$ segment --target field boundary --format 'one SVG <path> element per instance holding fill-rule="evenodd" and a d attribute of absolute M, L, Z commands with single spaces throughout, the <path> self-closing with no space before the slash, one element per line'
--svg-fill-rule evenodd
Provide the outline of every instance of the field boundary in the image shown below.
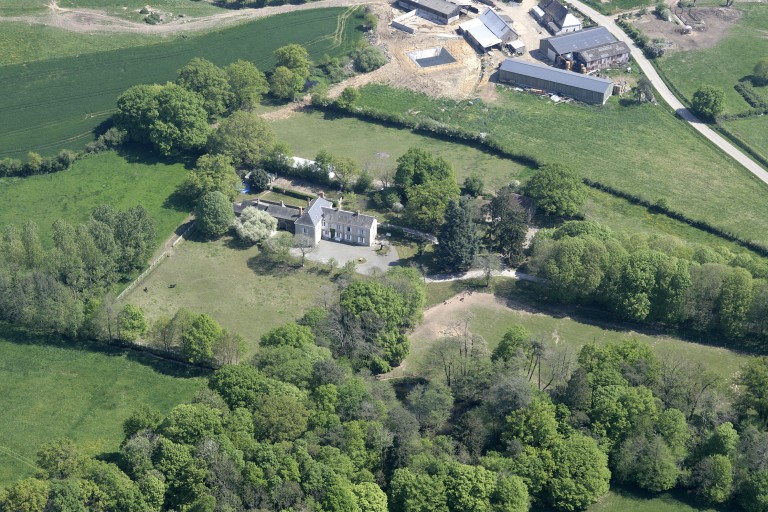
<path fill-rule="evenodd" d="M 147 269 L 146 269 L 135 279 L 115 298 L 114 302 L 118 302 L 122 297 L 130 291 L 157 267 L 164 260 L 171 255 L 171 250 L 183 241 L 185 236 L 194 228 L 195 225 L 193 221 L 170 245 L 170 248 L 166 249 L 156 258 L 151 262 Z M 172 238 L 177 235 L 173 234 Z"/>

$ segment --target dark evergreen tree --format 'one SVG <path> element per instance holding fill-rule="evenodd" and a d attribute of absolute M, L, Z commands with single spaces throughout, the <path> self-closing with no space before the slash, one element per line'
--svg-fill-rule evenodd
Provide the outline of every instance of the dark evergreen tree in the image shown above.
<path fill-rule="evenodd" d="M 450 200 L 445 212 L 445 221 L 440 231 L 438 238 L 439 243 L 436 249 L 436 254 L 440 267 L 444 270 L 450 272 L 462 272 L 468 270 L 474 260 L 478 250 L 478 239 L 472 218 L 471 207 L 467 201 Z"/>
<path fill-rule="evenodd" d="M 499 252 L 512 266 L 521 262 L 523 255 L 523 245 L 527 231 L 527 215 L 519 203 L 517 195 L 508 186 L 497 192 L 489 206 L 491 217 L 491 224 L 485 235 L 485 243 L 488 248 Z"/>

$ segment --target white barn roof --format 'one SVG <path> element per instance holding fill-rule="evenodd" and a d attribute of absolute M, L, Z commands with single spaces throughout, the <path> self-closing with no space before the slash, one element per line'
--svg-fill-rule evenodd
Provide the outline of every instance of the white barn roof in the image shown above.
<path fill-rule="evenodd" d="M 514 33 L 513 29 L 507 21 L 502 18 L 492 9 L 487 9 L 479 18 L 488 29 L 498 38 L 502 39 L 506 37 L 510 32 Z"/>
<path fill-rule="evenodd" d="M 501 43 L 502 42 L 483 22 L 480 18 L 475 18 L 460 25 L 461 30 L 467 33 L 484 48 L 488 48 Z"/>

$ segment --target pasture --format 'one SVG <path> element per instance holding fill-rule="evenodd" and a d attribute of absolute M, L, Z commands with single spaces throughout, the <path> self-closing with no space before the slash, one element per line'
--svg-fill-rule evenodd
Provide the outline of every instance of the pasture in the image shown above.
<path fill-rule="evenodd" d="M 162 315 L 172 316 L 181 307 L 197 313 L 208 313 L 225 328 L 242 335 L 249 344 L 245 359 L 256 352 L 260 336 L 273 328 L 300 318 L 308 307 L 314 305 L 322 286 L 334 285 L 326 272 L 308 264 L 305 268 L 268 269 L 258 258 L 259 250 L 255 247 L 241 248 L 231 238 L 225 237 L 217 241 L 203 242 L 192 239 L 177 246 L 174 254 L 155 269 L 141 284 L 126 295 L 120 302 L 134 304 L 143 308 L 148 319 L 152 321 Z"/>
<path fill-rule="evenodd" d="M 588 5 L 603 14 L 609 15 L 625 11 L 639 9 L 644 7 L 649 8 L 653 6 L 653 2 L 646 0 L 610 0 L 606 1 L 600 0 L 584 0 L 584 3 Z"/>
<path fill-rule="evenodd" d="M 613 489 L 600 502 L 588 508 L 587 512 L 614 512 L 618 511 L 625 512 L 715 512 L 716 509 L 701 506 L 697 504 L 690 504 L 681 493 L 671 493 L 667 492 L 656 495 L 643 496 L 620 489 Z"/>
<path fill-rule="evenodd" d="M 732 121 L 722 122 L 726 129 L 745 143 L 765 159 L 768 159 L 768 117 L 763 116 L 754 117 Z"/>
<path fill-rule="evenodd" d="M 170 236 L 186 216 L 186 212 L 167 203 L 169 197 L 183 181 L 186 174 L 185 166 L 180 163 L 168 163 L 148 159 L 141 154 L 130 153 L 120 154 L 110 151 L 78 161 L 68 170 L 52 174 L 18 178 L 0 178 L 0 226 L 11 224 L 23 225 L 27 220 L 34 220 L 38 225 L 44 245 L 49 246 L 53 243 L 50 236 L 53 221 L 60 218 L 74 224 L 87 220 L 93 208 L 106 203 L 118 209 L 126 209 L 142 203 L 155 222 L 158 244 Z"/>
<path fill-rule="evenodd" d="M 0 326 L 0 408 L 3 412 L 0 417 L 0 487 L 7 486 L 17 480 L 34 474 L 37 448 L 43 443 L 61 437 L 70 437 L 87 455 L 105 455 L 117 451 L 123 438 L 122 423 L 140 405 L 153 406 L 166 415 L 173 406 L 190 400 L 198 389 L 205 385 L 205 380 L 199 376 L 189 375 L 184 367 L 152 358 L 137 352 L 127 352 L 89 346 L 73 346 L 26 333 L 6 326 Z"/>
<path fill-rule="evenodd" d="M 326 54 L 336 56 L 349 53 L 363 36 L 358 29 L 359 19 L 343 8 L 299 11 L 271 17 L 194 37 L 178 38 L 169 43 L 0 67 L 0 88 L 5 92 L 0 98 L 0 117 L 4 121 L 0 127 L 0 157 L 21 157 L 31 150 L 47 155 L 53 154 L 62 148 L 80 148 L 94 137 L 93 130 L 115 113 L 115 99 L 130 86 L 141 83 L 163 82 L 174 79 L 177 71 L 193 57 L 203 57 L 223 66 L 240 58 L 252 61 L 262 70 L 270 69 L 273 64 L 272 52 L 289 42 L 305 45 L 314 60 Z"/>
<path fill-rule="evenodd" d="M 431 283 L 427 285 L 429 307 L 424 314 L 424 322 L 411 333 L 411 352 L 401 367 L 393 371 L 394 375 L 419 374 L 425 371 L 423 363 L 433 343 L 451 331 L 451 327 L 465 318 L 469 318 L 469 330 L 484 337 L 490 351 L 496 347 L 505 332 L 514 324 L 522 325 L 535 337 L 542 340 L 548 349 L 568 353 L 574 360 L 580 347 L 587 343 L 603 344 L 633 339 L 649 344 L 660 358 L 667 361 L 687 361 L 700 364 L 729 381 L 746 361 L 748 357 L 716 346 L 697 344 L 667 335 L 656 335 L 630 330 L 623 326 L 588 322 L 583 319 L 570 316 L 570 309 L 560 309 L 545 305 L 546 309 L 541 309 L 528 299 L 526 290 L 521 290 L 517 281 L 501 278 L 493 279 L 491 290 L 474 282 Z"/>
<path fill-rule="evenodd" d="M 734 114 L 751 108 L 733 87 L 740 81 L 749 79 L 758 60 L 768 55 L 768 40 L 765 36 L 765 29 L 768 24 L 768 12 L 762 4 L 739 3 L 734 7 L 743 12 L 743 16 L 730 30 L 727 36 L 712 48 L 682 52 L 671 52 L 656 61 L 666 78 L 690 101 L 695 91 L 703 84 L 718 86 L 725 91 L 725 113 Z M 768 147 L 764 147 L 762 152 L 768 152 Z"/>
<path fill-rule="evenodd" d="M 295 114 L 285 119 L 273 121 L 271 125 L 279 140 L 289 143 L 294 155 L 313 159 L 320 150 L 326 150 L 335 155 L 350 157 L 376 177 L 380 177 L 389 170 L 393 176 L 397 164 L 396 160 L 411 147 L 417 147 L 441 156 L 452 164 L 460 184 L 468 176 L 475 172 L 483 176 L 487 190 L 492 191 L 507 185 L 510 181 L 527 177 L 533 171 L 512 161 L 495 156 L 478 149 L 413 133 L 406 129 L 391 128 L 351 118 L 337 117 L 319 112 Z"/>
<path fill-rule="evenodd" d="M 430 98 L 414 92 L 377 85 L 362 87 L 358 105 L 401 114 L 416 120 L 430 119 L 493 136 L 511 151 L 533 156 L 543 163 L 562 163 L 575 169 L 579 174 L 653 201 L 664 199 L 673 208 L 694 219 L 701 219 L 747 239 L 768 243 L 768 204 L 764 200 L 766 187 L 751 175 L 699 137 L 691 128 L 661 108 L 651 105 L 637 105 L 633 101 L 614 98 L 602 107 L 573 104 L 556 104 L 547 99 L 503 88 L 498 103 L 488 104 L 478 101 L 472 103 Z"/>

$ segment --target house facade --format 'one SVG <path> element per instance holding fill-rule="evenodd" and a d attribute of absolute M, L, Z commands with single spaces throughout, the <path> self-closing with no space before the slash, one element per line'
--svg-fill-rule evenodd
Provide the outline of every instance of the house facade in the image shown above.
<path fill-rule="evenodd" d="M 500 65 L 498 78 L 500 83 L 510 83 L 520 86 L 543 90 L 559 94 L 587 103 L 600 105 L 605 103 L 612 94 L 613 84 L 611 80 L 585 75 L 536 63 L 532 63 L 516 59 L 507 59 Z"/>
<path fill-rule="evenodd" d="M 623 42 L 619 41 L 604 27 L 594 27 L 577 32 L 540 40 L 539 52 L 547 57 L 556 66 L 583 73 L 587 73 L 613 67 L 622 67 L 628 63 L 630 55 L 630 48 Z"/>
<path fill-rule="evenodd" d="M 531 12 L 535 19 L 553 35 L 560 35 L 575 32 L 581 30 L 583 26 L 581 21 L 568 11 L 568 8 L 562 4 L 557 0 L 541 0 L 538 5 L 533 8 Z"/>
<path fill-rule="evenodd" d="M 330 208 L 323 208 L 323 214 L 321 224 L 322 234 L 322 238 L 356 245 L 371 246 L 374 244 L 377 234 L 377 219 L 374 217 L 354 212 Z"/>

